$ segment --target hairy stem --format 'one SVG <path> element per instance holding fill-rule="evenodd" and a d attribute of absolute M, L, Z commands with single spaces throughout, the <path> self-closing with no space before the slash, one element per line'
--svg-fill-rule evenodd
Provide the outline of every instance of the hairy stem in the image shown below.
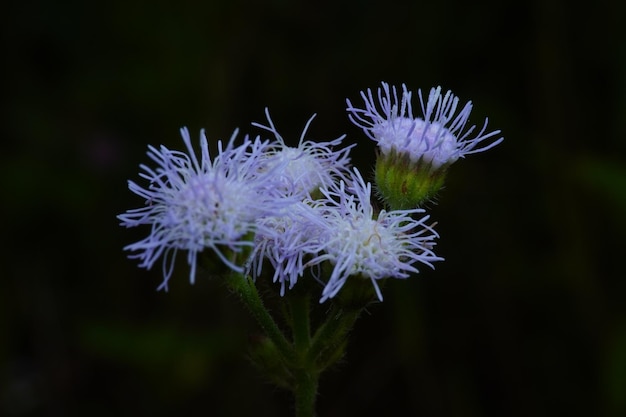
<path fill-rule="evenodd" d="M 255 319 L 267 335 L 275 345 L 278 351 L 286 362 L 291 364 L 295 363 L 296 359 L 294 350 L 286 338 L 269 312 L 265 307 L 261 298 L 252 279 L 241 274 L 234 273 L 230 275 L 228 282 L 230 286 L 240 297 L 243 302 L 248 308 Z"/>

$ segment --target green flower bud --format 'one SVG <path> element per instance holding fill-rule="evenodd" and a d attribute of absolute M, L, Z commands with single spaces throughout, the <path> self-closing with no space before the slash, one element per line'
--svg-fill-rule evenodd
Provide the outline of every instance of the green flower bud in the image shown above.
<path fill-rule="evenodd" d="M 400 153 L 392 150 L 386 154 L 380 154 L 376 160 L 375 178 L 378 194 L 392 210 L 403 210 L 415 208 L 432 199 L 444 183 L 447 166 L 441 166 L 434 169 L 432 164 L 421 159 L 416 162 L 412 161 L 408 153 Z"/>

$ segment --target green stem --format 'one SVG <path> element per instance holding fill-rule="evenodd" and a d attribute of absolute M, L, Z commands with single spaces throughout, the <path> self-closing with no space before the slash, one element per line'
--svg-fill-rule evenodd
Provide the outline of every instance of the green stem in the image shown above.
<path fill-rule="evenodd" d="M 309 369 L 298 369 L 295 374 L 296 380 L 295 392 L 296 413 L 296 417 L 315 417 L 315 405 L 317 394 L 319 376 L 317 372 L 314 372 Z"/>
<path fill-rule="evenodd" d="M 285 361 L 292 364 L 296 362 L 295 354 L 293 349 L 269 312 L 265 307 L 261 298 L 252 279 L 241 274 L 234 273 L 229 276 L 228 282 L 232 289 L 238 294 L 253 316 L 269 338 L 270 338 Z"/>
<path fill-rule="evenodd" d="M 310 323 L 310 299 L 308 295 L 302 295 L 290 294 L 289 301 L 293 339 L 298 362 L 294 370 L 295 382 L 294 390 L 296 410 L 296 417 L 313 417 L 315 414 L 315 404 L 317 396 L 319 373 L 312 362 L 308 361 L 309 356 L 308 353 L 311 346 Z"/>

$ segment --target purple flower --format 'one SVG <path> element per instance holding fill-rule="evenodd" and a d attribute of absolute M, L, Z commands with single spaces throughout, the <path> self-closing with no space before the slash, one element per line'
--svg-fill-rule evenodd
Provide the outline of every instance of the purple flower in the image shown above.
<path fill-rule="evenodd" d="M 467 127 L 468 121 L 472 108 L 470 101 L 457 113 L 460 100 L 449 91 L 443 94 L 441 87 L 431 88 L 427 101 L 423 99 L 421 90 L 418 90 L 422 116 L 413 116 L 411 100 L 412 94 L 403 83 L 401 99 L 399 99 L 397 89 L 383 82 L 375 97 L 370 89 L 360 92 L 365 104 L 365 108 L 357 108 L 347 99 L 347 107 L 350 120 L 364 131 L 369 138 L 377 142 L 383 156 L 395 151 L 399 155 L 408 155 L 413 163 L 421 161 L 431 165 L 433 170 L 448 166 L 466 155 L 481 152 L 491 148 L 503 141 L 502 137 L 486 142 L 499 134 L 500 130 L 487 132 L 487 118 L 482 128 L 477 134 L 474 133 L 475 125 Z"/>
<path fill-rule="evenodd" d="M 300 137 L 297 147 L 289 147 L 279 133 L 270 117 L 268 108 L 265 112 L 268 122 L 268 127 L 255 122 L 253 125 L 268 131 L 272 133 L 276 139 L 266 151 L 264 158 L 265 169 L 275 171 L 274 186 L 286 195 L 296 194 L 303 197 L 308 194 L 314 192 L 321 186 L 327 185 L 339 179 L 345 179 L 350 167 L 349 152 L 354 144 L 339 150 L 333 149 L 340 145 L 345 135 L 328 142 L 316 142 L 304 139 L 309 127 L 315 116 L 315 114 L 308 120 Z M 275 169 L 279 165 L 282 169 Z"/>
<path fill-rule="evenodd" d="M 355 169 L 352 182 L 348 185 L 342 181 L 322 190 L 324 198 L 315 202 L 315 206 L 324 220 L 320 236 L 320 251 L 308 262 L 308 266 L 328 261 L 333 265 L 333 272 L 325 284 L 320 302 L 333 297 L 339 292 L 349 277 L 353 279 L 370 279 L 381 301 L 383 297 L 376 281 L 387 278 L 407 278 L 412 273 L 418 273 L 415 263 L 422 263 L 432 267 L 432 262 L 442 260 L 432 250 L 437 233 L 425 223 L 430 216 L 423 216 L 418 219 L 413 218 L 425 211 L 421 209 L 383 211 L 376 213 L 371 203 L 371 184 L 364 181 L 359 171 Z"/>
<path fill-rule="evenodd" d="M 158 288 L 166 289 L 173 271 L 176 255 L 179 250 L 187 251 L 187 261 L 190 266 L 190 282 L 194 283 L 198 253 L 210 248 L 230 269 L 243 273 L 243 268 L 227 256 L 223 249 L 237 252 L 254 244 L 251 235 L 255 230 L 257 219 L 275 212 L 291 202 L 286 199 L 280 199 L 267 192 L 265 185 L 275 173 L 267 169 L 260 175 L 260 161 L 268 147 L 268 141 L 251 140 L 246 136 L 242 145 L 235 146 L 234 141 L 238 131 L 235 131 L 226 146 L 218 141 L 218 155 L 211 159 L 204 131 L 201 132 L 200 157 L 196 157 L 187 128 L 182 128 L 181 133 L 188 153 L 171 150 L 161 145 L 159 149 L 149 146 L 148 156 L 157 164 L 156 170 L 141 164 L 141 177 L 149 182 L 146 187 L 129 180 L 129 190 L 146 199 L 146 205 L 118 216 L 122 226 L 131 227 L 146 225 L 151 226 L 151 232 L 146 238 L 123 248 L 135 253 L 129 257 L 140 259 L 140 267 L 150 269 L 158 259 L 162 257 L 164 282 Z"/>
<path fill-rule="evenodd" d="M 249 271 L 255 280 L 261 275 L 264 261 L 268 262 L 274 270 L 272 281 L 280 283 L 280 295 L 284 296 L 286 284 L 290 290 L 304 274 L 307 267 L 306 262 L 309 257 L 320 252 L 322 248 L 321 233 L 324 229 L 325 221 L 321 212 L 313 207 L 310 200 L 306 200 L 293 204 L 276 214 L 264 217 L 258 220 L 254 251 L 250 258 Z"/>

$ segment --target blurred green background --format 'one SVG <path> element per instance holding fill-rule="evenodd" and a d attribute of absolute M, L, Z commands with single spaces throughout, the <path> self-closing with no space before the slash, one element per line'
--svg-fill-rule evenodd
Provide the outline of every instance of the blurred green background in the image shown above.
<path fill-rule="evenodd" d="M 235 127 L 256 134 L 249 122 L 264 120 L 263 107 L 268 106 L 283 137 L 297 139 L 308 117 L 318 113 L 308 137 L 325 141 L 346 133 L 348 143 L 359 142 L 353 160 L 366 173 L 373 164 L 374 146 L 346 119 L 345 98 L 359 101 L 359 91 L 385 81 L 425 89 L 439 85 L 474 103 L 473 123 L 489 118 L 491 128 L 503 130 L 506 142 L 489 152 L 468 157 L 452 166 L 445 189 L 429 209 L 441 235 L 437 252 L 447 260 L 411 279 L 387 284 L 384 303 L 373 306 L 356 325 L 344 363 L 321 379 L 319 416 L 374 416 L 395 414 L 406 416 L 626 416 L 626 269 L 624 259 L 626 228 L 626 41 L 621 4 L 616 0 L 575 3 L 558 0 L 464 2 L 457 0 L 397 3 L 390 1 L 121 1 L 95 2 L 30 0 L 3 5 L 1 87 L 4 101 L 0 177 L 3 216 L 0 294 L 0 416 L 292 416 L 291 397 L 267 384 L 246 359 L 246 341 L 259 330 L 235 297 L 207 273 L 190 286 L 184 261 L 180 262 L 168 294 L 154 290 L 161 281 L 160 269 L 142 271 L 121 249 L 148 232 L 119 228 L 115 215 L 143 203 L 126 189 L 126 179 L 136 179 L 148 144 L 182 148 L 178 127 L 188 126 L 195 136 L 204 126 L 211 141 L 228 138 Z"/>

